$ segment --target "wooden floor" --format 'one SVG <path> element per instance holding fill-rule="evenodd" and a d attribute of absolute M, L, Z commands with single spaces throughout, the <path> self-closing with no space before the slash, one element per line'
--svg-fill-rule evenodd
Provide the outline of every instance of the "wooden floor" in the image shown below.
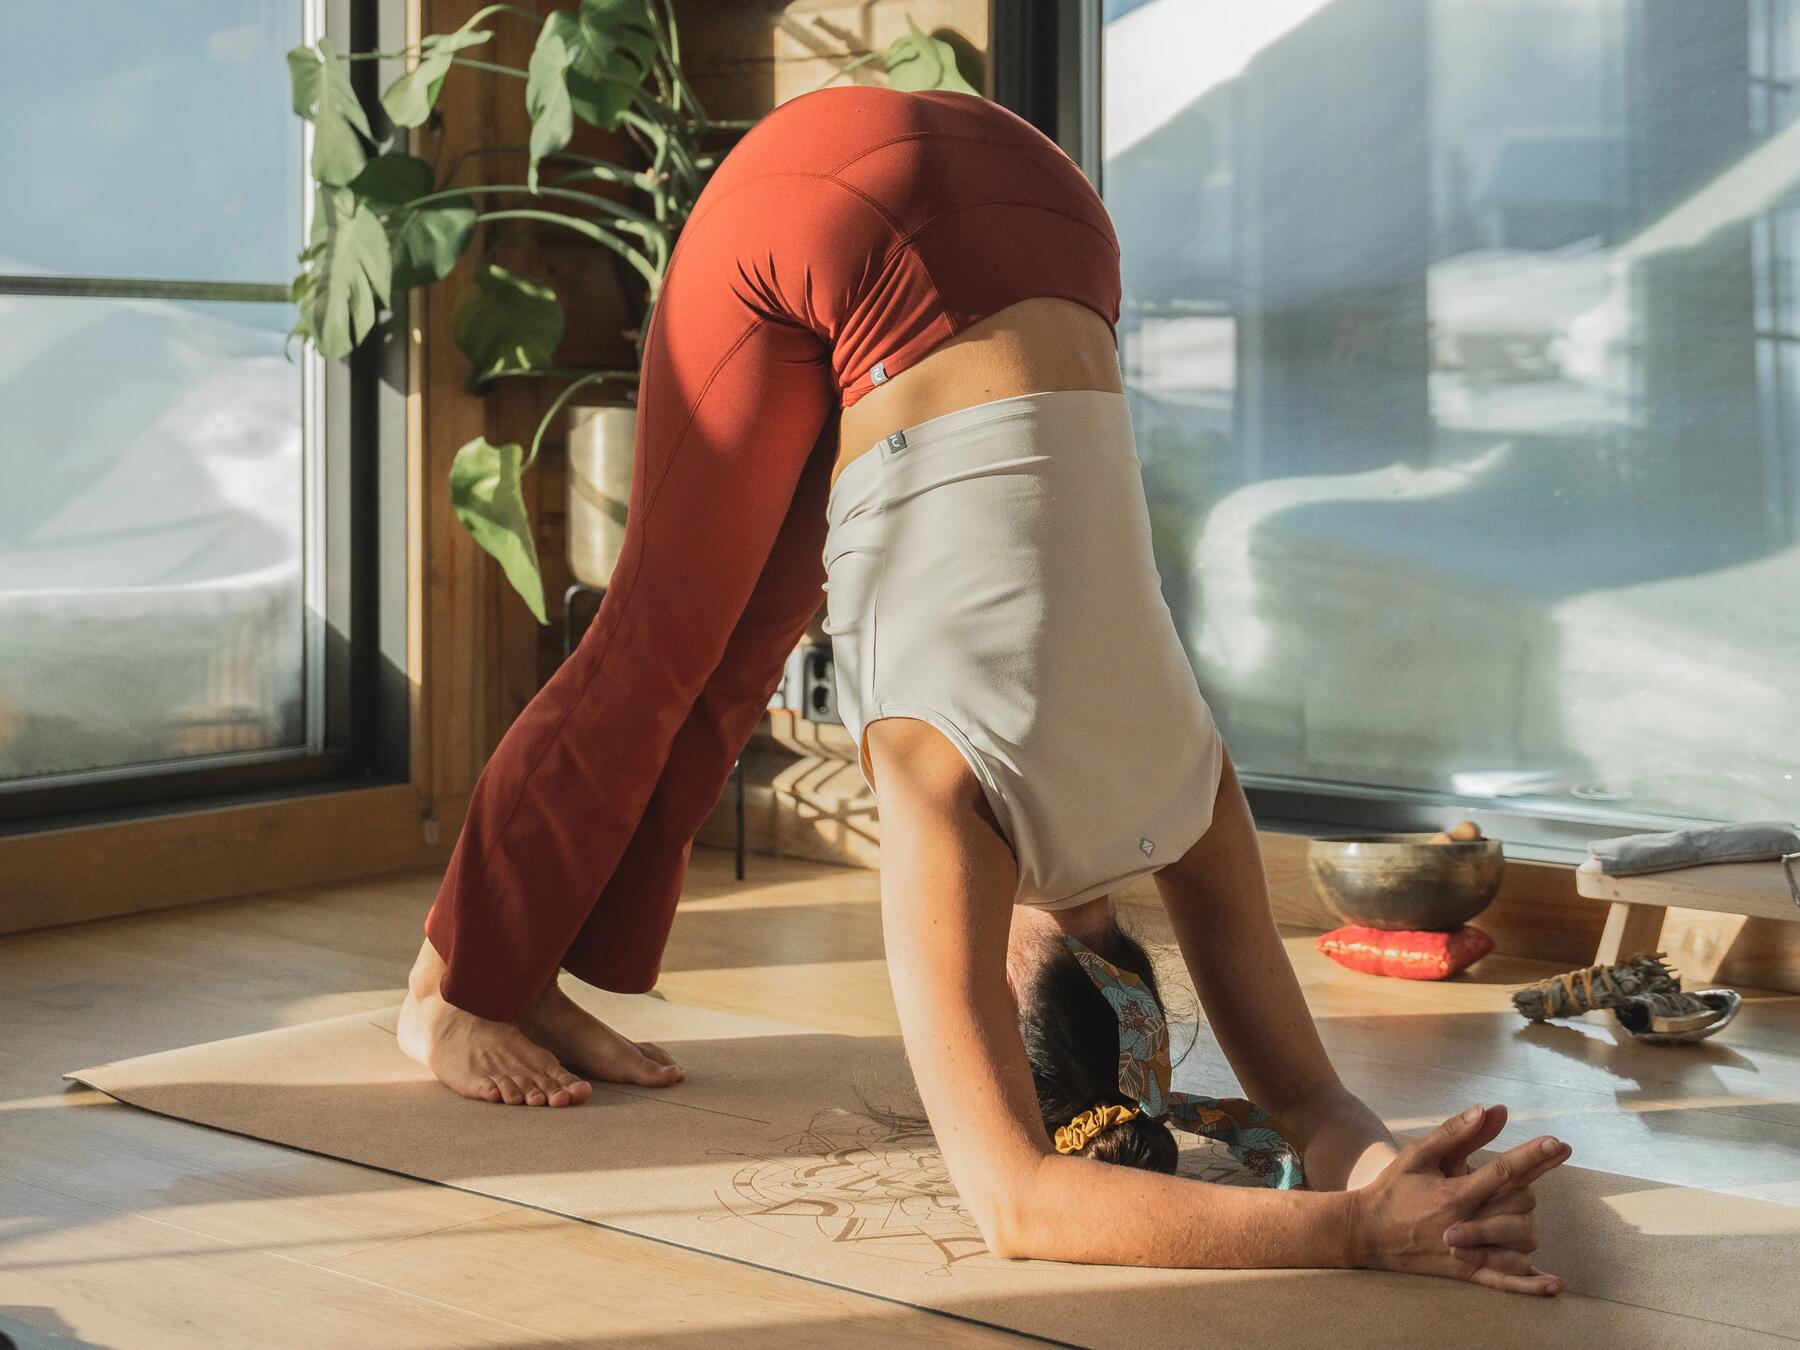
<path fill-rule="evenodd" d="M 522 1347 L 576 1344 L 687 1346 L 999 1345 L 1022 1339 L 488 1199 L 151 1116 L 60 1081 L 62 1071 L 209 1039 L 396 1003 L 436 878 L 423 875 L 128 918 L 0 939 L 0 1329 L 31 1329 L 104 1346 Z M 1800 997 L 1751 995 L 1735 1025 L 1702 1046 L 1657 1049 L 1621 1039 L 1603 1015 L 1571 1025 L 1528 1027 L 1510 1011 L 1508 990 L 1553 968 L 1494 956 L 1458 982 L 1420 985 L 1351 974 L 1324 960 L 1298 931 L 1288 944 L 1340 1073 L 1400 1131 L 1420 1128 L 1471 1102 L 1507 1102 L 1514 1114 L 1503 1144 L 1549 1128 L 1573 1142 L 1577 1165 L 1800 1204 Z M 667 998 L 869 1036 L 896 1031 L 882 963 L 875 873 L 752 856 L 749 882 L 732 881 L 729 853 L 700 848 L 660 989 Z M 1223 1063 L 1202 1045 L 1177 1073 L 1222 1091 Z M 1129 921 L 1150 941 L 1167 940 L 1154 907 L 1130 906 Z"/>

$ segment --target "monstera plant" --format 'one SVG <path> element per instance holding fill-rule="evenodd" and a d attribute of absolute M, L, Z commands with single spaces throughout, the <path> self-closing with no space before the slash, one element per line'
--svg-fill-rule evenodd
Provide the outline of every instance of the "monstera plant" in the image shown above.
<path fill-rule="evenodd" d="M 488 4 L 453 32 L 430 35 L 404 51 L 338 53 L 327 38 L 288 53 L 294 111 L 312 124 L 313 225 L 291 293 L 299 316 L 292 332 L 330 359 L 346 356 L 364 341 L 397 294 L 444 280 L 472 249 L 475 264 L 453 298 L 453 333 L 478 390 L 506 377 L 548 377 L 566 381 L 526 445 L 474 439 L 457 451 L 450 474 L 452 508 L 472 537 L 495 558 L 540 622 L 546 621 L 544 590 L 521 483 L 558 411 L 578 392 L 604 383 L 634 395 L 638 369 L 563 368 L 553 362 L 568 320 L 562 302 L 547 281 L 500 265 L 492 255 L 510 231 L 552 229 L 586 241 L 625 269 L 631 326 L 623 330 L 638 357 L 677 236 L 715 165 L 752 120 L 712 119 L 682 73 L 672 0 L 582 0 L 546 13 L 511 4 Z M 526 145 L 486 144 L 439 164 L 405 152 L 405 131 L 432 120 L 442 88 L 460 68 L 516 78 L 531 127 Z M 909 32 L 885 50 L 858 57 L 831 77 L 879 60 L 894 87 L 974 90 L 958 73 L 952 48 L 909 23 Z M 349 80 L 349 62 L 403 57 L 409 67 L 379 95 L 389 127 L 379 135 Z M 537 33 L 524 70 L 482 57 L 501 24 L 530 24 Z M 629 164 L 573 151 L 577 123 L 624 135 L 634 150 Z"/>

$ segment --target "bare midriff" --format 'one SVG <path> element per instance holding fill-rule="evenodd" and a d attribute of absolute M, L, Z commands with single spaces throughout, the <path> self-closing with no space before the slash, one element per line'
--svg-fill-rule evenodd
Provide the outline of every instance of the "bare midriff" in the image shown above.
<path fill-rule="evenodd" d="M 832 481 L 850 464 L 893 431 L 979 403 L 1042 391 L 1085 388 L 1122 393 L 1120 368 L 1111 328 L 1099 313 L 1077 302 L 1048 296 L 1028 298 L 986 317 L 932 349 L 925 357 L 869 392 L 840 414 L 838 448 Z"/>

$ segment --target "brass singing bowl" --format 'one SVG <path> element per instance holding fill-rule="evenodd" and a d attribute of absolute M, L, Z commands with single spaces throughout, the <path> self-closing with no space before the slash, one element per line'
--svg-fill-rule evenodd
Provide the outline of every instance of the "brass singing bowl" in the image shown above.
<path fill-rule="evenodd" d="M 1488 839 L 1432 844 L 1428 832 L 1313 839 L 1308 847 L 1307 869 L 1315 893 L 1328 908 L 1346 922 L 1384 930 L 1454 930 L 1475 917 L 1493 900 L 1502 880 L 1504 860 L 1500 841 Z"/>

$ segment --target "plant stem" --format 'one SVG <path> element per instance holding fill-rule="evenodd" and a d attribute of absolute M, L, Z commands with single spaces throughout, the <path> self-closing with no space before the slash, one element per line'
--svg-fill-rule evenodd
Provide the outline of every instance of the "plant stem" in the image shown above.
<path fill-rule="evenodd" d="M 578 368 L 550 366 L 511 369 L 493 372 L 487 377 L 488 381 L 512 378 L 574 379 L 597 373 L 591 368 Z"/>
<path fill-rule="evenodd" d="M 639 251 L 592 222 L 556 213 L 524 209 L 509 209 L 479 213 L 476 218 L 477 222 L 517 219 L 528 219 L 556 225 L 572 230 L 612 250 L 628 261 L 653 288 L 657 283 L 656 269 Z"/>
<path fill-rule="evenodd" d="M 615 183 L 648 192 L 655 188 L 651 176 L 644 171 L 630 170 L 601 159 L 567 150 L 560 150 L 543 157 L 546 161 L 561 160 L 583 165 L 583 170 L 550 180 L 554 184 L 589 176 L 601 181 Z M 494 155 L 513 155 L 529 157 L 529 146 L 483 146 L 471 147 L 458 153 L 444 179 L 447 185 L 459 173 L 464 161 L 473 156 Z"/>
<path fill-rule="evenodd" d="M 539 451 L 542 439 L 557 414 L 573 395 L 585 386 L 607 379 L 621 379 L 635 383 L 638 377 L 636 372 L 601 371 L 590 372 L 575 380 L 554 399 L 540 421 L 532 440 L 529 451 L 521 465 L 521 472 L 533 463 Z"/>
<path fill-rule="evenodd" d="M 542 16 L 521 6 L 508 3 L 495 3 L 484 7 L 463 24 L 457 31 L 464 31 L 477 25 L 490 14 L 501 13 L 508 13 L 527 19 L 535 26 L 543 24 Z"/>
<path fill-rule="evenodd" d="M 552 154 L 546 159 L 564 159 L 584 166 L 584 172 L 592 172 L 595 177 L 602 180 L 635 186 L 648 191 L 652 185 L 649 175 L 639 170 L 630 170 L 608 161 L 567 151 L 560 151 Z"/>
<path fill-rule="evenodd" d="M 881 58 L 882 52 L 869 52 L 850 61 L 836 70 L 832 78 L 834 79 L 850 72 L 863 65 Z"/>
<path fill-rule="evenodd" d="M 630 225 L 634 233 L 647 234 L 660 228 L 653 219 L 621 204 L 591 193 L 540 185 L 534 194 L 525 184 L 494 184 L 445 189 L 423 195 L 403 203 L 400 209 L 412 209 L 437 201 L 490 193 L 508 192 L 578 201 L 601 210 Z"/>
<path fill-rule="evenodd" d="M 677 150 L 681 153 L 677 156 L 686 184 L 698 190 L 698 175 L 692 160 L 679 136 L 668 126 L 650 118 L 645 118 L 626 110 L 621 112 L 621 122 L 667 144 L 672 151 Z"/>
<path fill-rule="evenodd" d="M 653 176 L 646 172 L 625 170 L 619 167 L 597 161 L 547 180 L 553 185 L 588 179 L 630 187 L 648 194 L 653 194 L 657 186 Z"/>
<path fill-rule="evenodd" d="M 452 58 L 452 65 L 481 70 L 485 70 L 514 77 L 523 80 L 529 78 L 526 71 L 502 64 L 457 56 Z"/>
<path fill-rule="evenodd" d="M 682 89 L 692 98 L 692 91 L 688 86 L 680 62 L 678 27 L 672 0 L 665 0 L 662 29 L 666 36 L 666 54 L 669 65 L 680 83 Z M 694 105 L 699 111 L 698 99 L 693 99 Z"/>
<path fill-rule="evenodd" d="M 661 59 L 658 63 L 658 75 L 665 101 L 678 117 L 683 117 L 684 100 L 692 110 L 683 119 L 689 122 L 705 120 L 705 114 L 680 65 L 676 22 L 672 5 L 665 3 L 663 13 L 659 15 L 653 0 L 644 7 Z"/>

